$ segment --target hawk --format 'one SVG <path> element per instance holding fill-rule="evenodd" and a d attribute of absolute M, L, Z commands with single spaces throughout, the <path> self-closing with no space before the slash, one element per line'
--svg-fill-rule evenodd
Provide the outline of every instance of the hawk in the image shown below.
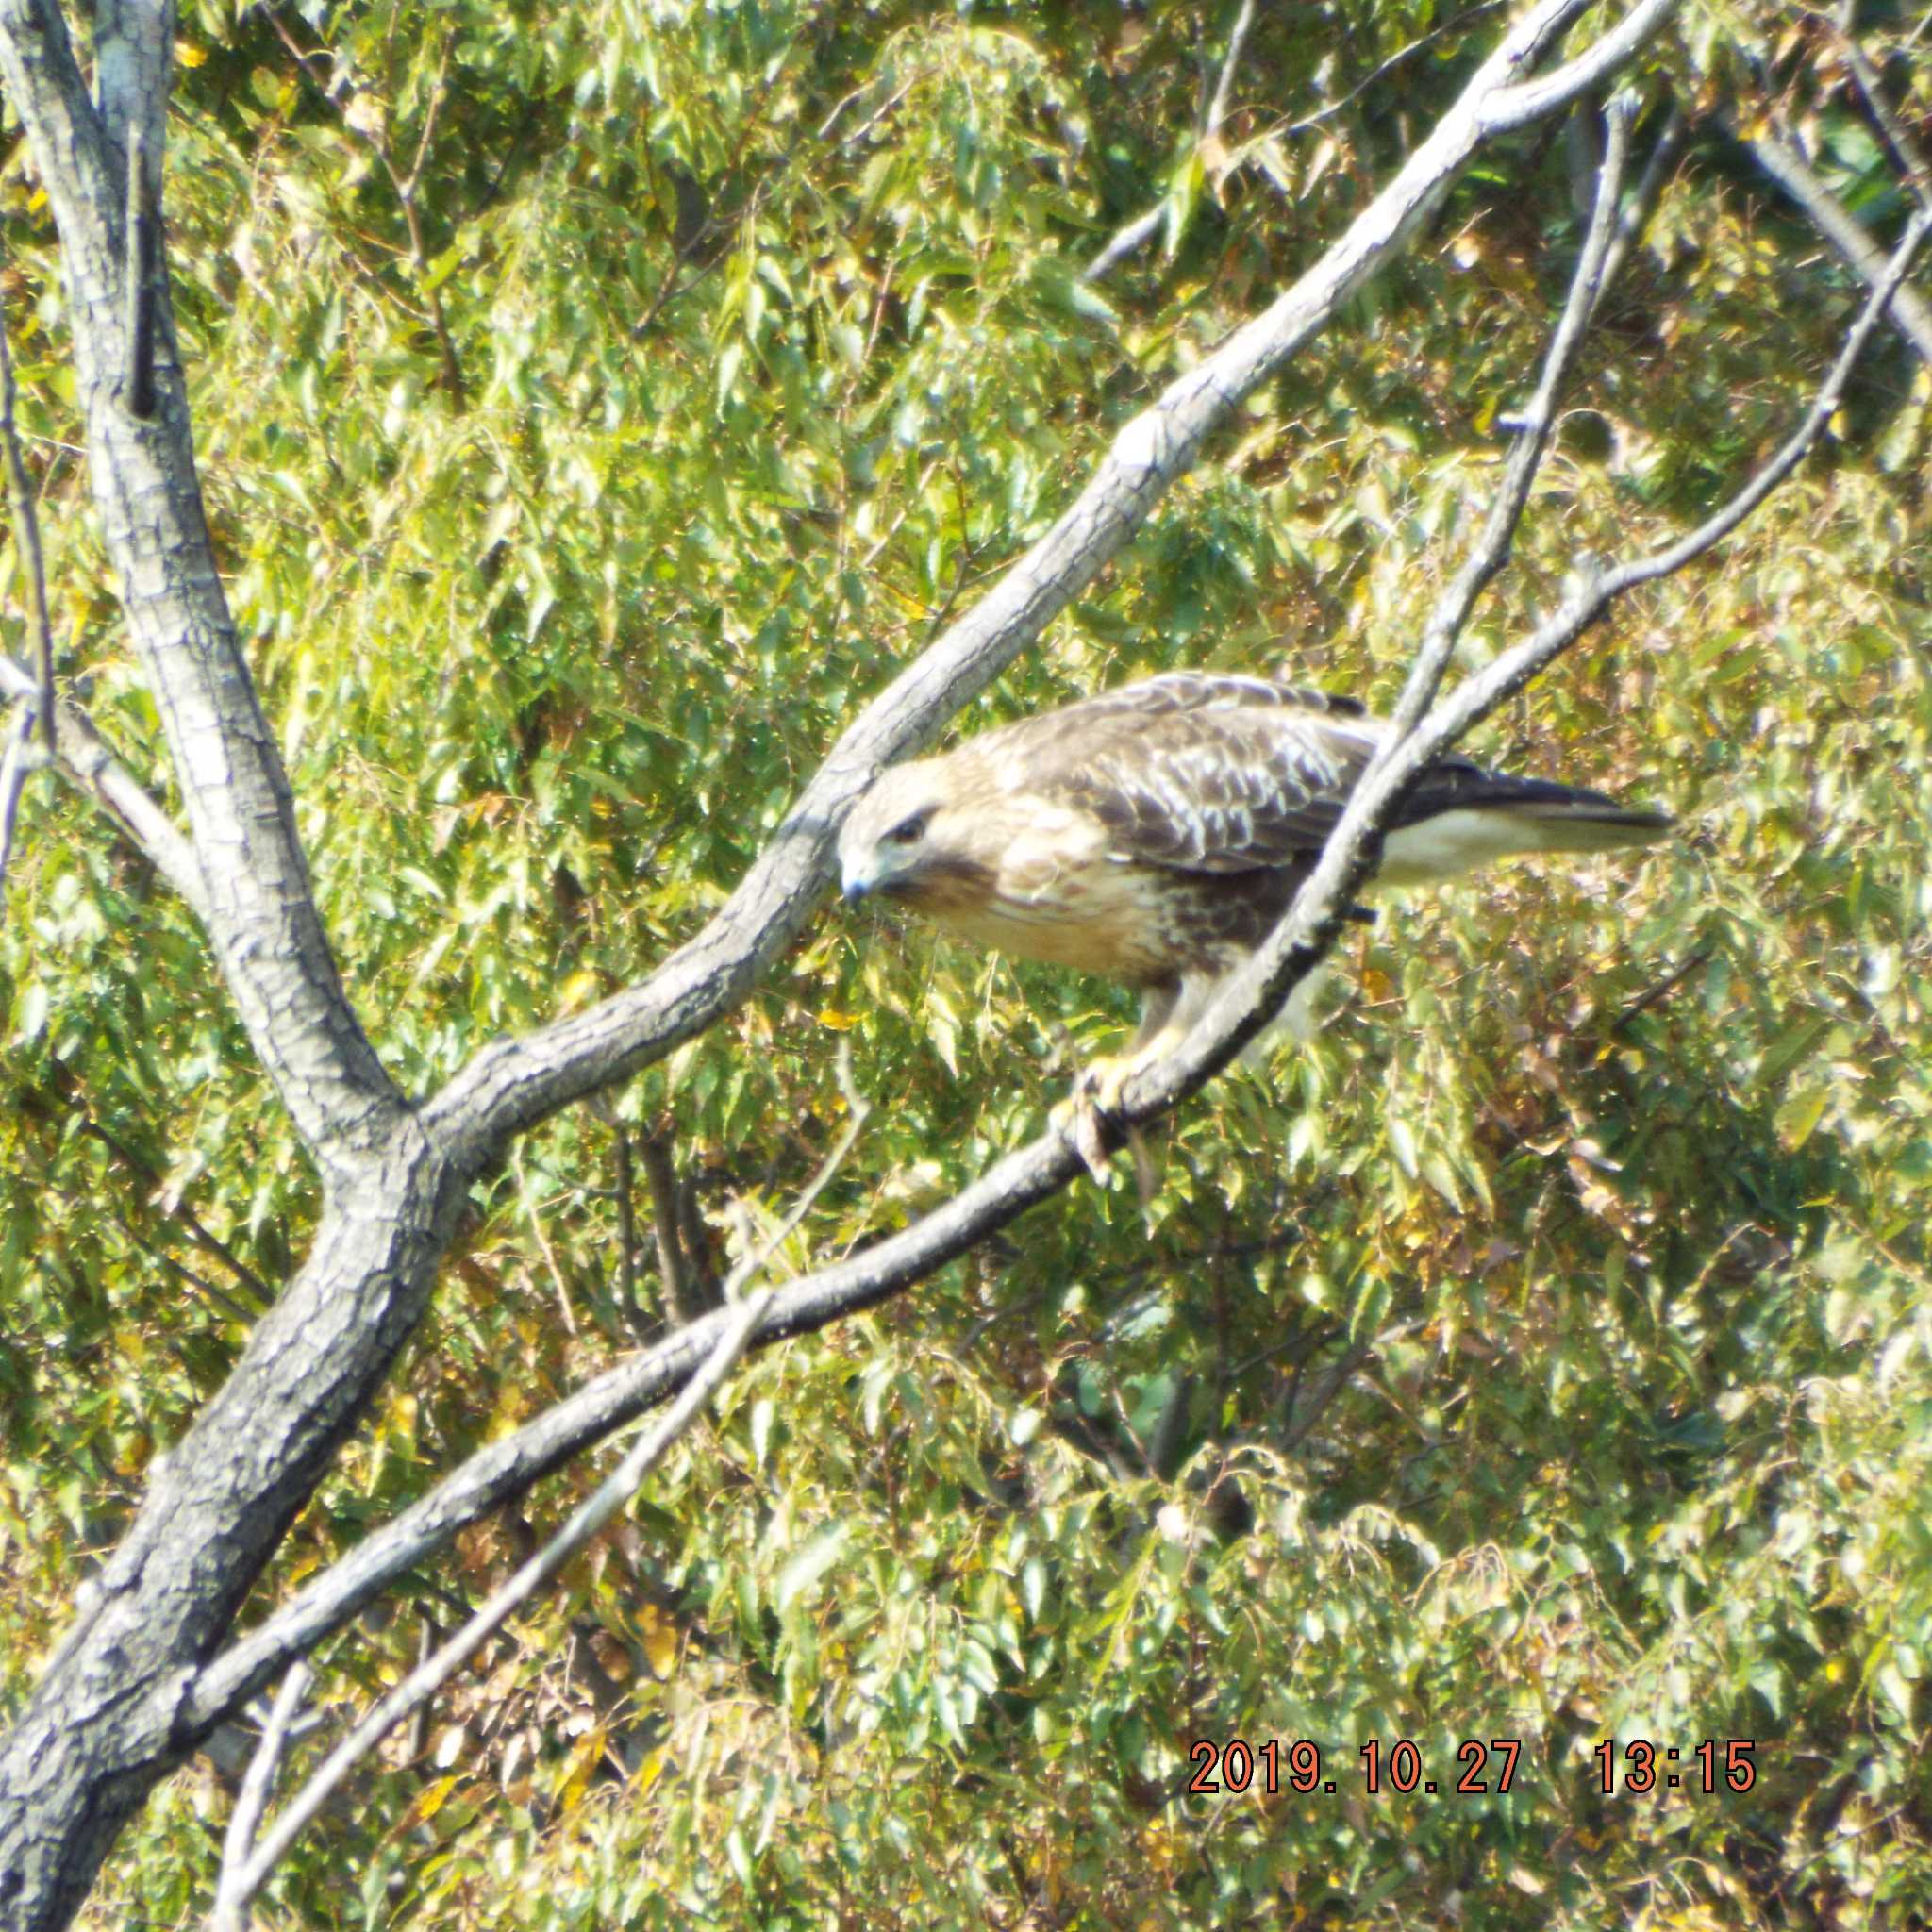
<path fill-rule="evenodd" d="M 1140 1027 L 1124 1058 L 1108 1062 L 1101 1091 L 1114 1095 L 1129 1071 L 1163 1052 L 1190 1029 L 1224 978 L 1257 948 L 1289 907 L 1389 727 L 1354 700 L 1251 676 L 1184 673 L 1159 675 L 982 734 L 948 754 L 887 769 L 848 816 L 839 843 L 846 900 L 879 897 L 908 907 L 975 944 L 1127 982 L 1143 994 Z M 1405 886 L 1448 878 L 1482 862 L 1525 853 L 1589 853 L 1651 841 L 1671 828 L 1672 817 L 1582 788 L 1493 772 L 1452 755 L 1429 765 L 1397 808 L 1372 885 Z"/>

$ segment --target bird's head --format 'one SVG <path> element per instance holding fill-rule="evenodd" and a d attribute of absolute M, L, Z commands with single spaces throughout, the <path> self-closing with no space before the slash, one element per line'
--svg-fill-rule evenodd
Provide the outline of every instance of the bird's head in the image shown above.
<path fill-rule="evenodd" d="M 884 772 L 855 808 L 841 830 L 839 847 L 842 892 L 848 903 L 881 894 L 921 905 L 944 896 L 964 858 L 953 837 L 953 789 L 946 780 L 947 758 L 932 758 L 894 767 Z"/>

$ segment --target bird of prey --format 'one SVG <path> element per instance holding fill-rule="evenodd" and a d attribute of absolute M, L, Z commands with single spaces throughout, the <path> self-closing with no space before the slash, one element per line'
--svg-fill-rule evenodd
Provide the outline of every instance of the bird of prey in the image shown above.
<path fill-rule="evenodd" d="M 1125 981 L 1142 991 L 1141 1026 L 1124 1058 L 1105 1063 L 1104 1106 L 1131 1070 L 1163 1053 L 1191 1027 L 1223 979 L 1257 948 L 1289 907 L 1388 728 L 1356 701 L 1252 676 L 1185 673 L 1158 675 L 980 735 L 950 753 L 887 769 L 848 816 L 839 844 L 845 899 L 878 897 L 907 906 L 977 944 Z M 1455 755 L 1430 764 L 1401 804 L 1386 835 L 1374 885 L 1406 886 L 1451 877 L 1478 863 L 1524 853 L 1588 853 L 1657 840 L 1674 821 L 1580 787 L 1492 772 Z"/>

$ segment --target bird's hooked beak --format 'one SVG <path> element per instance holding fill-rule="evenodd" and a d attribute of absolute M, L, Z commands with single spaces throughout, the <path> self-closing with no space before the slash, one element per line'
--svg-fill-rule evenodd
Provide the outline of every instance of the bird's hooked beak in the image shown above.
<path fill-rule="evenodd" d="M 840 853 L 841 895 L 848 905 L 857 905 L 879 891 L 882 857 L 861 839 L 855 838 L 843 844 Z"/>

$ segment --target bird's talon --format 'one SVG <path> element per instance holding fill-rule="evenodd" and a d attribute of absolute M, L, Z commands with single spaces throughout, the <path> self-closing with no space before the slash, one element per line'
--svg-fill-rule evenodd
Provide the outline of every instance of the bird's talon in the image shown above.
<path fill-rule="evenodd" d="M 1084 1074 L 1076 1078 L 1069 1094 L 1051 1108 L 1048 1120 L 1053 1126 L 1066 1132 L 1095 1182 L 1106 1188 L 1112 1180 L 1111 1156 L 1107 1146 L 1100 1109 Z"/>

